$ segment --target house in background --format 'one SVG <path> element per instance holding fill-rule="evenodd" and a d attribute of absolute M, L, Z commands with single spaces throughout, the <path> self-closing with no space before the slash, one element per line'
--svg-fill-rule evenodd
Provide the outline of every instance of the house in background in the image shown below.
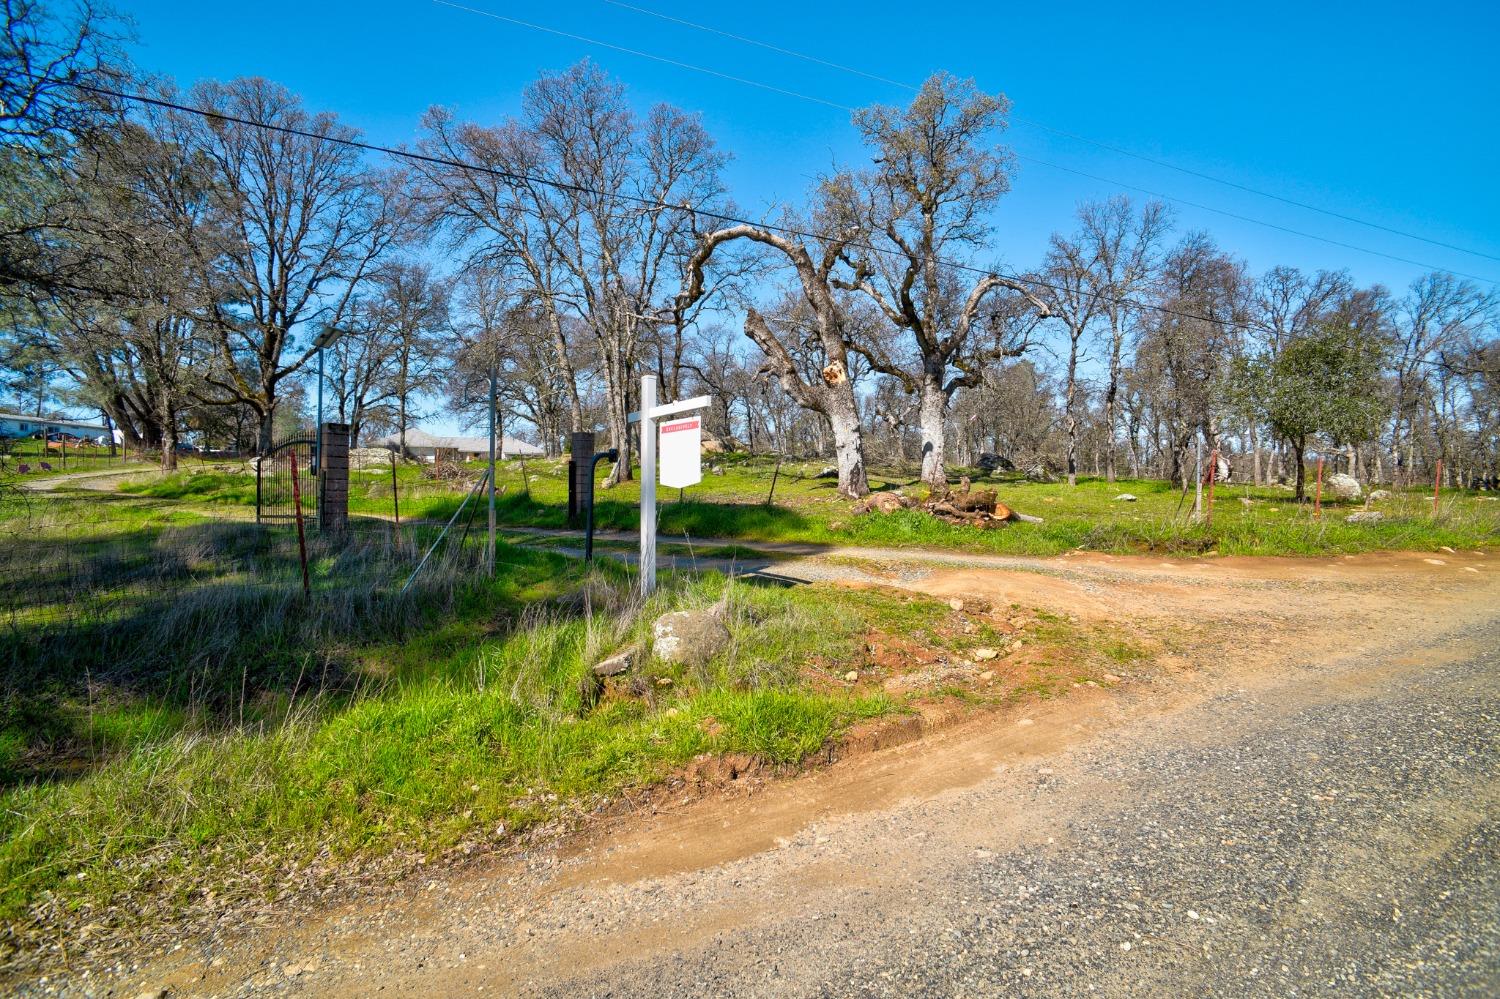
<path fill-rule="evenodd" d="M 434 462 L 440 459 L 447 460 L 467 461 L 487 459 L 489 454 L 488 436 L 436 436 L 419 429 L 411 429 L 406 432 L 406 448 L 408 455 L 423 461 Z M 497 439 L 497 458 L 502 459 L 518 457 L 542 456 L 544 452 L 540 447 L 509 436 Z M 400 434 L 391 434 L 374 441 L 372 445 L 397 450 L 400 445 Z"/>
<path fill-rule="evenodd" d="M 64 418 L 48 418 L 0 411 L 0 437 L 23 438 L 45 430 L 50 433 L 63 433 L 92 440 L 108 435 L 111 431 L 101 424 Z M 116 432 L 116 442 L 120 438 Z"/>

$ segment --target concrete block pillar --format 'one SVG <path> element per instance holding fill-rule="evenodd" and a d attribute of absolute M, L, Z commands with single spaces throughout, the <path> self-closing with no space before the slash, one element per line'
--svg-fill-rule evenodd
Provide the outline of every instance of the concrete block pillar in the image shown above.
<path fill-rule="evenodd" d="M 319 450 L 319 483 L 318 512 L 320 529 L 326 534 L 342 534 L 348 527 L 349 449 L 350 428 L 347 424 L 325 422 L 320 429 Z"/>
<path fill-rule="evenodd" d="M 570 435 L 571 452 L 569 465 L 568 512 L 570 524 L 577 526 L 581 524 L 593 502 L 592 458 L 595 452 L 595 434 L 591 432 L 577 432 Z"/>

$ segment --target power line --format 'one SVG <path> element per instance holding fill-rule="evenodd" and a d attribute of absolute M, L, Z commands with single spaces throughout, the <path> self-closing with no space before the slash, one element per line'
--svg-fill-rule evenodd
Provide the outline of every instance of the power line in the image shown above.
<path fill-rule="evenodd" d="M 1493 283 L 1488 279 L 1468 273 L 1441 268 L 1418 261 L 1373 250 L 1319 235 L 1300 231 L 1288 227 L 1154 191 L 1134 185 L 1108 179 L 1069 167 L 1016 153 L 1019 158 L 1047 167 L 1103 183 L 1115 185 L 1150 196 L 1234 219 L 1259 225 L 1290 234 L 1323 242 L 1336 247 L 1377 255 L 1387 259 L 1433 270 L 1444 270 L 1455 275 L 1486 283 Z"/>
<path fill-rule="evenodd" d="M 508 180 L 637 204 L 648 208 L 700 215 L 718 222 L 745 226 L 816 242 L 824 242 L 828 237 L 787 226 L 755 221 L 684 203 L 674 204 L 658 199 L 616 191 L 608 192 L 582 185 L 506 170 L 310 130 L 269 123 L 147 95 L 125 92 L 67 80 L 44 78 L 87 93 L 195 115 L 224 122 L 387 155 L 393 158 L 485 174 Z M 1135 310 L 1148 311 L 1173 317 L 1274 334 L 1279 331 L 1259 323 L 1207 316 L 1099 292 L 1086 292 L 1088 298 Z M 1035 276 L 1010 274 L 958 261 L 937 258 L 938 263 L 960 270 L 1061 292 L 1060 287 Z M 845 246 L 884 256 L 903 256 L 895 251 L 866 243 L 847 241 Z"/>
<path fill-rule="evenodd" d="M 679 61 L 671 58 L 610 43 L 511 17 L 445 0 L 431 0 L 436 4 L 483 16 L 522 27 L 652 60 L 676 67 L 706 74 L 729 81 L 812 102 L 845 111 L 852 109 L 821 98 L 781 88 L 758 81 L 738 77 L 716 70 Z"/>
<path fill-rule="evenodd" d="M 445 0 L 432 0 L 433 3 L 484 16 L 522 27 L 598 46 L 758 88 L 852 113 L 855 108 L 817 97 L 752 80 L 729 75 L 716 70 L 573 33 L 563 31 Z M 1170 195 L 1154 194 L 1153 196 L 1189 207 L 1213 212 L 1277 231 L 1430 270 L 1438 270 L 1485 283 L 1495 283 L 1492 279 L 1435 265 L 1336 240 L 1247 216 L 1209 207 Z M 1016 152 L 1017 158 L 1112 185 L 1141 191 L 1139 187 L 1088 174 Z"/>
<path fill-rule="evenodd" d="M 1011 115 L 1013 121 L 1111 152 L 1292 206 L 1395 235 L 1483 258 L 1500 261 L 1500 256 L 1424 236 L 1298 200 L 1092 138 L 1019 115 Z M 915 92 L 921 89 L 909 83 L 890 79 L 804 53 L 616 0 L 603 0 L 608 4 L 703 32 L 717 35 L 811 63 Z"/>

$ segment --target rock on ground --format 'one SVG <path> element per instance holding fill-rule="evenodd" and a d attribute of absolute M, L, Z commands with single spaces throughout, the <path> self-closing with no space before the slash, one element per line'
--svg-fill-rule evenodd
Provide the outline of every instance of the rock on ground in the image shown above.
<path fill-rule="evenodd" d="M 713 609 L 676 611 L 661 615 L 653 624 L 653 650 L 656 657 L 666 662 L 697 667 L 705 664 L 729 644 L 730 635 L 718 612 Z"/>
<path fill-rule="evenodd" d="M 1345 519 L 1347 523 L 1356 524 L 1367 523 L 1371 524 L 1381 522 L 1384 518 L 1384 514 L 1379 511 L 1360 511 L 1348 515 Z"/>
<path fill-rule="evenodd" d="M 629 671 L 636 665 L 640 650 L 633 646 L 624 650 L 611 655 L 594 666 L 593 673 L 597 676 L 603 677 L 616 676 Z"/>
<path fill-rule="evenodd" d="M 1358 500 L 1363 492 L 1360 485 L 1354 477 L 1346 473 L 1335 473 L 1325 478 L 1323 487 L 1325 497 L 1340 500 Z"/>

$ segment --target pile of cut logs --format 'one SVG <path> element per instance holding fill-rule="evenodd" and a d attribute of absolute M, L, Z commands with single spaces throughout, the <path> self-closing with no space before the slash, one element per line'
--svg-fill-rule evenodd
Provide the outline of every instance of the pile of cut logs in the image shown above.
<path fill-rule="evenodd" d="M 925 502 L 893 492 L 880 492 L 872 494 L 853 508 L 856 515 L 874 511 L 889 513 L 901 509 L 920 509 L 947 523 L 988 528 L 1010 521 L 1042 523 L 1042 518 L 1019 513 L 998 500 L 994 489 L 974 490 L 968 477 L 963 477 L 957 488 L 949 487 L 933 489 Z"/>

